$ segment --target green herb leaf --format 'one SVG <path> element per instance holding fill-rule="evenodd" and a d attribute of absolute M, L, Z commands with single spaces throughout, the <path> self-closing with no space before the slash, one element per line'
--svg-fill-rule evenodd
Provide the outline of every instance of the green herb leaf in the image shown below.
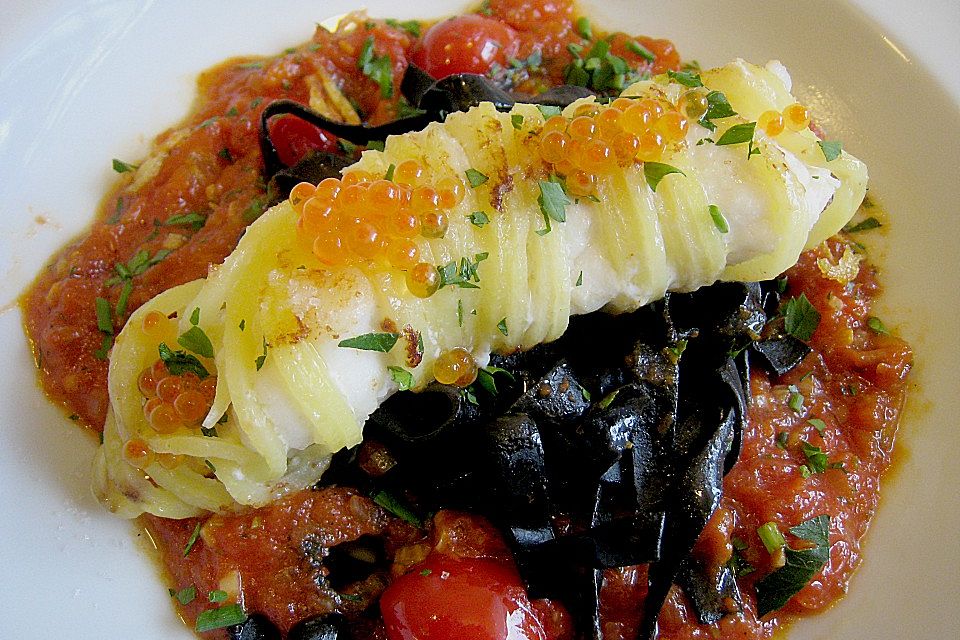
<path fill-rule="evenodd" d="M 747 560 L 743 552 L 748 548 L 747 543 L 741 539 L 735 537 L 730 540 L 733 547 L 733 553 L 727 566 L 731 569 L 736 577 L 740 577 L 748 575 L 756 571 L 755 567 Z"/>
<path fill-rule="evenodd" d="M 455 261 L 437 267 L 438 273 L 440 277 L 440 282 L 439 289 L 448 286 L 455 286 L 463 288 L 477 289 L 480 278 L 478 272 L 479 264 L 488 258 L 488 253 L 475 254 L 473 261 L 465 257 L 461 258 L 459 264 Z"/>
<path fill-rule="evenodd" d="M 511 123 L 514 129 L 519 130 L 522 128 L 524 121 L 524 116 L 520 114 L 511 114 Z"/>
<path fill-rule="evenodd" d="M 843 231 L 849 233 L 855 233 L 869 230 L 883 226 L 878 219 L 871 216 L 856 224 L 849 223 L 843 227 Z"/>
<path fill-rule="evenodd" d="M 578 278 L 575 284 L 576 288 L 582 286 L 583 282 L 583 272 L 582 269 L 579 273 Z"/>
<path fill-rule="evenodd" d="M 681 170 L 668 164 L 656 162 L 644 162 L 643 165 L 645 178 L 651 189 L 655 192 L 659 184 L 664 177 L 671 174 L 678 174 L 685 175 Z"/>
<path fill-rule="evenodd" d="M 133 172 L 138 168 L 138 165 L 127 163 L 118 159 L 114 158 L 112 161 L 112 166 L 114 171 L 118 173 Z"/>
<path fill-rule="evenodd" d="M 208 597 L 208 601 L 212 603 L 219 603 L 223 602 L 227 600 L 228 596 L 227 592 L 220 590 L 209 591 Z"/>
<path fill-rule="evenodd" d="M 394 346 L 401 335 L 397 333 L 368 333 L 351 338 L 345 339 L 338 343 L 339 347 L 388 353 Z"/>
<path fill-rule="evenodd" d="M 729 227 L 727 221 L 717 205 L 708 205 L 708 211 L 710 216 L 714 224 L 719 231 L 724 234 L 729 233 Z"/>
<path fill-rule="evenodd" d="M 414 384 L 414 378 L 411 372 L 399 366 L 389 366 L 388 369 L 390 372 L 392 380 L 398 385 L 398 391 L 406 391 L 412 388 Z"/>
<path fill-rule="evenodd" d="M 108 358 L 109 352 L 112 347 L 114 342 L 114 338 L 112 334 L 107 334 L 103 336 L 100 348 L 93 353 L 95 358 L 101 360 L 105 360 Z"/>
<path fill-rule="evenodd" d="M 806 421 L 811 425 L 822 435 L 823 435 L 826 429 L 826 423 L 822 419 L 816 418 L 811 418 Z"/>
<path fill-rule="evenodd" d="M 189 316 L 189 321 L 191 325 L 196 326 L 199 324 L 200 316 L 200 308 L 196 307 L 191 313 L 190 318 Z"/>
<path fill-rule="evenodd" d="M 500 374 L 507 376 L 512 383 L 516 381 L 515 376 L 508 370 L 493 366 L 482 367 L 478 372 L 477 383 L 485 390 L 492 395 L 497 395 L 498 392 L 495 381 L 495 375 Z"/>
<path fill-rule="evenodd" d="M 842 152 L 842 145 L 840 141 L 826 141 L 818 140 L 817 144 L 821 149 L 825 159 L 829 162 L 834 160 L 840 156 Z"/>
<path fill-rule="evenodd" d="M 720 119 L 737 115 L 737 112 L 733 109 L 725 95 L 718 91 L 711 91 L 706 96 L 708 105 L 707 109 L 699 122 L 703 126 L 712 131 L 716 130 L 716 126 L 712 121 L 716 119 Z"/>
<path fill-rule="evenodd" d="M 650 62 L 654 62 L 656 58 L 654 54 L 636 40 L 629 40 L 625 43 L 626 49 Z"/>
<path fill-rule="evenodd" d="M 589 40 L 593 40 L 593 35 L 591 25 L 589 19 L 584 16 L 580 16 L 575 23 L 575 28 L 578 34 L 583 38 Z"/>
<path fill-rule="evenodd" d="M 508 331 L 507 320 L 505 316 L 497 325 L 498 330 L 505 336 L 508 336 Z"/>
<path fill-rule="evenodd" d="M 199 614 L 196 621 L 195 630 L 199 633 L 235 625 L 243 623 L 247 619 L 247 615 L 239 604 L 231 604 L 216 609 L 206 610 Z"/>
<path fill-rule="evenodd" d="M 716 142 L 716 146 L 721 146 L 746 143 L 752 141 L 755 132 L 756 122 L 749 122 L 735 125 L 726 130 Z"/>
<path fill-rule="evenodd" d="M 820 321 L 820 314 L 809 301 L 803 292 L 800 296 L 789 299 L 784 307 L 784 329 L 790 335 L 805 342 L 811 339 Z"/>
<path fill-rule="evenodd" d="M 164 226 L 190 226 L 196 229 L 202 228 L 206 222 L 206 217 L 196 212 L 188 212 L 190 213 L 176 215 L 172 216 L 163 223 Z"/>
<path fill-rule="evenodd" d="M 783 535 L 775 522 L 768 522 L 757 528 L 757 533 L 768 553 L 772 554 L 778 551 L 784 547 L 786 543 Z"/>
<path fill-rule="evenodd" d="M 365 41 L 356 65 L 361 72 L 379 85 L 381 98 L 391 98 L 393 94 L 393 63 L 389 53 L 379 57 L 374 50 L 374 36 L 369 36 Z"/>
<path fill-rule="evenodd" d="M 212 344 L 209 338 L 199 326 L 193 326 L 187 331 L 180 335 L 178 339 L 178 344 L 187 350 L 207 358 L 214 358 L 214 352 Z"/>
<path fill-rule="evenodd" d="M 766 576 L 756 584 L 758 600 L 758 617 L 762 617 L 771 612 L 781 608 L 815 576 L 820 572 L 829 558 L 829 538 L 830 516 L 821 514 L 790 529 L 792 534 L 815 545 L 813 548 L 797 550 L 787 547 L 785 551 L 785 565 Z"/>
<path fill-rule="evenodd" d="M 241 332 L 245 330 L 245 319 L 241 319 L 240 323 L 239 323 L 238 327 Z"/>
<path fill-rule="evenodd" d="M 790 395 L 788 399 L 788 407 L 798 414 L 803 412 L 803 407 L 804 397 L 795 385 L 790 385 L 789 389 L 790 391 Z"/>
<path fill-rule="evenodd" d="M 566 218 L 565 206 L 573 204 L 565 192 L 562 185 L 557 182 L 551 181 L 537 181 L 541 192 L 538 201 L 539 205 L 544 217 L 559 222 L 565 222 Z"/>
<path fill-rule="evenodd" d="M 204 379 L 210 375 L 206 368 L 195 356 L 188 354 L 184 351 L 173 351 L 167 344 L 162 342 L 158 348 L 160 359 L 165 365 L 168 371 L 173 375 L 180 375 L 186 372 L 192 372 L 202 379 Z"/>
<path fill-rule="evenodd" d="M 805 440 L 801 440 L 800 443 L 801 450 L 808 462 L 808 468 L 814 473 L 823 473 L 830 465 L 827 455 L 818 447 L 811 444 Z"/>
<path fill-rule="evenodd" d="M 870 316 L 867 320 L 867 324 L 870 329 L 876 333 L 882 335 L 889 335 L 889 332 L 880 318 L 874 316 Z"/>
<path fill-rule="evenodd" d="M 201 530 L 201 522 L 198 521 L 195 525 L 194 529 L 185 546 L 183 552 L 183 557 L 186 557 L 191 551 L 199 538 Z"/>
<path fill-rule="evenodd" d="M 417 527 L 421 526 L 421 519 L 414 513 L 412 509 L 405 504 L 395 496 L 385 491 L 377 491 L 371 495 L 371 499 L 377 504 L 393 515 Z"/>
<path fill-rule="evenodd" d="M 385 23 L 390 26 L 402 29 L 414 37 L 419 38 L 421 34 L 421 28 L 420 24 L 417 20 L 399 21 L 395 19 L 386 19 Z"/>
<path fill-rule="evenodd" d="M 698 74 L 692 71 L 676 71 L 668 70 L 667 73 L 668 77 L 682 85 L 692 88 L 695 88 L 704 86 L 700 77 Z"/>
<path fill-rule="evenodd" d="M 544 105 L 538 104 L 537 107 L 545 119 L 549 118 L 556 115 L 560 115 L 561 111 L 560 107 L 552 105 Z"/>
<path fill-rule="evenodd" d="M 485 183 L 489 180 L 489 177 L 473 168 L 468 168 L 465 172 L 466 177 L 471 187 L 475 188 Z"/>
<path fill-rule="evenodd" d="M 396 168 L 395 164 L 391 163 L 385 173 L 384 179 L 388 181 L 393 180 L 394 174 Z"/>
<path fill-rule="evenodd" d="M 485 212 L 481 211 L 475 211 L 467 217 L 472 224 L 480 228 L 489 223 L 489 218 Z"/>
<path fill-rule="evenodd" d="M 174 596 L 180 604 L 185 606 L 193 601 L 196 596 L 196 587 L 192 585 L 174 593 Z"/>
<path fill-rule="evenodd" d="M 95 310 L 97 326 L 101 332 L 112 335 L 114 330 L 110 302 L 104 298 L 98 296 L 95 300 Z"/>

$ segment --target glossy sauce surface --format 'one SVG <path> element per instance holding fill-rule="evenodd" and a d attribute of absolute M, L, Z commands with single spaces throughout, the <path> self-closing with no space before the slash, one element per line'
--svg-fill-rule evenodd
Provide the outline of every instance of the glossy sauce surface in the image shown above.
<path fill-rule="evenodd" d="M 105 201 L 90 232 L 60 253 L 23 298 L 27 329 L 35 350 L 45 391 L 88 426 L 100 430 L 107 409 L 105 337 L 94 310 L 98 296 L 110 302 L 114 332 L 136 307 L 166 288 L 206 275 L 209 266 L 220 263 L 267 202 L 256 135 L 261 110 L 273 98 L 309 101 L 311 84 L 321 72 L 334 80 L 370 124 L 396 118 L 399 78 L 410 56 L 419 56 L 410 30 L 357 16 L 334 34 L 319 29 L 311 42 L 265 60 L 229 60 L 201 75 L 195 111 L 180 125 L 157 136 L 156 175 L 134 186 L 134 173 L 124 173 Z M 853 284 L 843 284 L 823 276 L 816 259 L 842 255 L 842 241 L 834 240 L 825 248 L 804 254 L 789 275 L 788 295 L 805 294 L 822 316 L 811 344 L 815 351 L 795 370 L 776 381 L 755 367 L 751 376 L 752 409 L 740 460 L 726 479 L 724 504 L 703 535 L 695 553 L 716 566 L 729 562 L 735 539 L 755 572 L 740 579 L 744 593 L 773 566 L 755 531 L 770 520 L 786 528 L 821 513 L 832 515 L 830 562 L 821 574 L 773 618 L 756 621 L 752 596 L 746 596 L 747 614 L 728 616 L 712 627 L 698 625 L 683 593 L 675 589 L 659 620 L 664 638 L 769 637 L 780 620 L 823 609 L 842 594 L 861 557 L 860 540 L 878 503 L 880 479 L 889 465 L 911 354 L 905 342 L 867 327 L 878 288 L 875 270 L 865 263 Z M 410 525 L 348 488 L 303 492 L 251 513 L 176 522 L 149 516 L 142 521 L 158 545 L 173 590 L 194 586 L 201 596 L 182 608 L 189 622 L 208 606 L 206 592 L 242 593 L 245 610 L 265 614 L 284 631 L 306 617 L 337 611 L 358 617 L 357 638 L 392 638 L 379 621 L 361 616 L 395 580 L 418 581 L 419 573 L 453 566 L 469 575 L 477 565 L 496 577 L 507 602 L 524 611 L 520 625 L 530 638 L 565 639 L 573 635 L 568 612 L 558 603 L 531 601 L 515 591 L 515 567 L 498 532 L 479 517 L 441 512 L 422 530 Z M 532 93 L 563 81 L 563 68 L 572 60 L 567 45 L 580 43 L 574 7 L 567 2 L 546 0 L 492 0 L 483 18 L 501 23 L 495 34 L 509 33 L 510 59 L 525 61 L 539 51 L 543 60 L 536 70 L 507 63 L 518 88 Z M 645 569 L 633 567 L 606 572 L 602 606 L 606 638 L 632 638 L 645 589 Z M 383 540 L 386 565 L 350 585 L 331 585 L 321 561 L 325 549 L 369 536 Z M 637 69 L 656 73 L 679 67 L 680 57 L 668 41 L 614 34 L 611 50 Z M 390 55 L 394 74 L 392 98 L 357 66 L 357 57 L 370 36 L 379 55 Z M 826 452 L 832 468 L 805 474 L 804 442 Z M 627 44 L 635 40 L 657 57 L 650 65 Z M 148 264 L 126 279 L 115 265 Z M 799 411 L 789 406 L 795 392 L 804 397 Z M 497 55 L 480 57 L 482 64 L 502 64 Z M 183 554 L 198 524 L 199 539 Z"/>

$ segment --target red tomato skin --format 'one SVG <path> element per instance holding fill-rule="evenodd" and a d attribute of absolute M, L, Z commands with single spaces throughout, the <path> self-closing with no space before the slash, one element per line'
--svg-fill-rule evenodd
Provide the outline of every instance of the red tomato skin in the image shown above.
<path fill-rule="evenodd" d="M 509 59 L 515 55 L 519 46 L 518 36 L 514 30 L 499 21 L 479 15 L 470 14 L 451 18 L 430 27 L 415 47 L 412 56 L 412 61 L 436 79 L 459 73 L 487 74 L 494 63 L 505 65 Z"/>
<path fill-rule="evenodd" d="M 546 640 L 546 635 L 532 608 L 519 576 L 512 566 L 499 561 L 483 559 L 461 559 L 435 554 L 396 581 L 381 595 L 380 606 L 389 640 Z"/>
<path fill-rule="evenodd" d="M 284 115 L 274 118 L 269 124 L 270 137 L 277 151 L 280 160 L 287 166 L 293 166 L 311 152 L 316 151 L 335 152 L 337 147 L 337 138 L 331 134 L 301 119 L 291 115 Z"/>

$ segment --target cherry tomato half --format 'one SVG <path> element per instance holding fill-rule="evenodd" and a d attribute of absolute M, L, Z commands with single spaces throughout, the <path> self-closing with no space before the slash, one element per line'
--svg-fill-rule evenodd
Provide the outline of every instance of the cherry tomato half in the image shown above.
<path fill-rule="evenodd" d="M 496 561 L 484 559 L 460 559 L 433 553 L 425 562 L 394 582 L 381 596 L 380 605 L 389 640 L 543 640 L 547 637 L 542 626 L 534 613 L 519 575 L 512 566 Z"/>
<path fill-rule="evenodd" d="M 334 152 L 337 147 L 337 138 L 331 134 L 301 119 L 291 115 L 281 115 L 271 120 L 268 126 L 271 140 L 275 147 L 281 161 L 288 166 L 292 166 L 301 160 L 312 151 L 321 151 Z"/>
<path fill-rule="evenodd" d="M 446 20 L 430 27 L 415 47 L 412 56 L 413 62 L 432 76 L 438 79 L 457 73 L 469 73 L 484 74 L 489 72 L 494 62 L 506 66 L 508 59 L 516 55 L 519 44 L 517 35 L 511 28 L 496 20 L 478 15 L 463 15 Z"/>

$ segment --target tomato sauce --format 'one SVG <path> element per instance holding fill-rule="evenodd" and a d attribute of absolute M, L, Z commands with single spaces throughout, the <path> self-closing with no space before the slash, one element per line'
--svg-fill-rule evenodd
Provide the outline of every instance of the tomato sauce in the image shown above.
<path fill-rule="evenodd" d="M 319 27 L 310 42 L 268 59 L 231 59 L 200 75 L 195 111 L 181 124 L 157 136 L 153 152 L 136 173 L 124 173 L 105 198 L 92 229 L 55 257 L 22 299 L 26 329 L 33 346 L 44 390 L 92 429 L 101 430 L 107 409 L 106 372 L 110 333 L 98 322 L 96 298 L 108 301 L 114 333 L 138 306 L 165 289 L 203 276 L 230 253 L 246 227 L 269 203 L 257 141 L 260 114 L 270 99 L 287 98 L 307 103 L 322 78 L 333 80 L 365 122 L 375 124 L 393 120 L 402 109 L 398 83 L 409 58 L 427 60 L 415 35 L 424 29 L 352 15 L 333 33 Z M 864 263 L 851 283 L 826 278 L 817 260 L 836 260 L 850 241 L 837 238 L 808 253 L 788 273 L 788 295 L 805 294 L 822 318 L 802 366 L 777 380 L 755 367 L 750 380 L 752 406 L 739 462 L 724 481 L 724 502 L 704 532 L 694 552 L 703 561 L 720 567 L 737 554 L 755 570 L 739 578 L 746 610 L 711 626 L 699 625 L 683 593 L 675 587 L 659 619 L 663 638 L 768 638 L 781 623 L 828 606 L 845 592 L 849 578 L 861 561 L 860 541 L 878 504 L 880 479 L 888 468 L 911 359 L 909 345 L 879 329 L 869 313 L 879 290 L 874 267 Z M 204 595 L 215 590 L 242 596 L 244 609 L 268 616 L 284 633 L 301 619 L 334 611 L 360 615 L 398 578 L 447 566 L 484 567 L 511 594 L 505 606 L 520 606 L 531 638 L 569 640 L 573 635 L 571 618 L 561 604 L 515 593 L 516 568 L 499 533 L 480 517 L 441 511 L 421 529 L 401 520 L 350 488 L 308 490 L 249 513 L 176 521 L 146 515 L 141 521 L 157 545 L 174 592 L 194 585 L 198 596 L 180 607 L 189 622 L 210 605 Z M 485 49 L 490 30 L 478 29 L 471 54 L 493 74 L 509 72 L 517 90 L 533 93 L 560 83 L 584 32 L 568 0 L 491 0 L 478 12 L 508 46 Z M 780 611 L 757 621 L 752 585 L 775 566 L 756 534 L 763 523 L 778 522 L 782 531 L 820 513 L 832 516 L 830 559 L 823 571 Z M 606 639 L 634 638 L 647 585 L 643 566 L 606 571 L 600 609 Z M 372 538 L 383 539 L 385 564 L 354 584 L 332 585 L 319 558 L 335 545 Z M 680 56 L 668 40 L 612 34 L 610 50 L 639 72 L 659 73 L 680 67 Z M 358 56 L 371 38 L 376 55 L 389 55 L 391 77 L 379 83 L 357 64 Z M 381 622 L 368 616 L 354 631 L 356 638 L 386 638 Z M 811 446 L 826 454 L 826 468 L 811 470 Z"/>

